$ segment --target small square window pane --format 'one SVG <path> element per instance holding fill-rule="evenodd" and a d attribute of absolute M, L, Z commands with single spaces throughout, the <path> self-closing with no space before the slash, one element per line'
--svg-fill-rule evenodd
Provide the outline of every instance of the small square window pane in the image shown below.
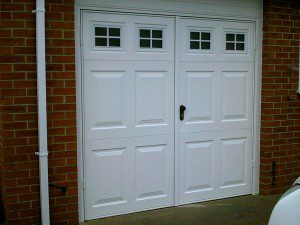
<path fill-rule="evenodd" d="M 112 47 L 120 47 L 120 38 L 110 38 L 109 41 L 109 46 Z"/>
<path fill-rule="evenodd" d="M 236 34 L 236 41 L 239 41 L 244 42 L 245 40 L 245 35 L 243 34 Z"/>
<path fill-rule="evenodd" d="M 105 27 L 95 27 L 95 35 L 98 36 L 106 36 L 107 34 L 107 28 Z"/>
<path fill-rule="evenodd" d="M 193 40 L 199 40 L 200 38 L 200 33 L 198 32 L 190 32 L 190 39 Z"/>
<path fill-rule="evenodd" d="M 143 48 L 150 48 L 150 40 L 144 39 L 140 39 L 140 47 Z"/>
<path fill-rule="evenodd" d="M 199 49 L 200 47 L 200 42 L 198 41 L 191 41 L 190 44 L 190 49 Z"/>
<path fill-rule="evenodd" d="M 234 43 L 226 43 L 226 50 L 234 50 Z"/>
<path fill-rule="evenodd" d="M 201 35 L 201 40 L 210 40 L 210 33 L 206 32 L 202 32 Z"/>
<path fill-rule="evenodd" d="M 152 30 L 152 38 L 162 38 L 162 30 Z"/>
<path fill-rule="evenodd" d="M 152 40 L 152 48 L 162 48 L 162 40 Z"/>
<path fill-rule="evenodd" d="M 150 30 L 144 29 L 140 29 L 140 37 L 143 38 L 150 38 Z"/>
<path fill-rule="evenodd" d="M 106 48 L 107 44 L 107 38 L 95 38 L 95 46 L 105 46 Z"/>
<path fill-rule="evenodd" d="M 235 36 L 236 35 L 232 34 L 227 33 L 226 36 L 226 41 L 234 41 L 235 40 Z"/>
<path fill-rule="evenodd" d="M 210 50 L 210 42 L 201 42 L 201 49 L 206 50 Z"/>
<path fill-rule="evenodd" d="M 244 50 L 244 43 L 236 43 L 236 50 Z"/>
<path fill-rule="evenodd" d="M 109 28 L 109 36 L 120 37 L 120 28 Z"/>

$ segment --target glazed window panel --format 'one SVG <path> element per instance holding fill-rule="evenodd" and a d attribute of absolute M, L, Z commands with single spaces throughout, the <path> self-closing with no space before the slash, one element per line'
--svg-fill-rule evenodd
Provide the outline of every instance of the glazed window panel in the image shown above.
<path fill-rule="evenodd" d="M 161 29 L 139 28 L 139 47 L 145 49 L 162 49 L 163 47 L 163 30 Z"/>
<path fill-rule="evenodd" d="M 193 40 L 200 40 L 200 32 L 190 32 L 190 39 Z"/>
<path fill-rule="evenodd" d="M 140 29 L 140 38 L 150 38 L 150 35 L 151 31 L 146 29 Z"/>
<path fill-rule="evenodd" d="M 162 37 L 162 30 L 152 30 L 152 38 L 157 38 L 161 39 Z"/>
<path fill-rule="evenodd" d="M 105 27 L 95 27 L 95 36 L 107 36 L 107 28 Z"/>
<path fill-rule="evenodd" d="M 189 46 L 190 50 L 211 50 L 211 34 L 210 32 L 198 31 L 190 31 L 189 38 L 190 36 L 190 42 Z"/>
<path fill-rule="evenodd" d="M 162 40 L 152 40 L 152 48 L 162 48 Z"/>
<path fill-rule="evenodd" d="M 110 48 L 108 47 L 116 48 L 121 47 L 121 28 L 111 27 L 106 27 L 103 26 L 99 27 L 95 27 L 95 46 L 97 47 L 101 47 Z"/>
<path fill-rule="evenodd" d="M 210 42 L 201 42 L 201 49 L 204 50 L 210 50 Z"/>
<path fill-rule="evenodd" d="M 245 44 L 246 46 L 245 39 L 245 34 L 243 33 L 226 33 L 225 38 L 226 36 L 225 46 L 225 50 L 228 51 L 245 51 Z"/>
<path fill-rule="evenodd" d="M 151 48 L 151 41 L 148 39 L 141 39 L 140 42 L 140 47 L 143 48 Z"/>
<path fill-rule="evenodd" d="M 201 38 L 202 42 L 204 40 L 210 40 L 210 33 L 204 32 L 202 32 L 201 34 Z"/>

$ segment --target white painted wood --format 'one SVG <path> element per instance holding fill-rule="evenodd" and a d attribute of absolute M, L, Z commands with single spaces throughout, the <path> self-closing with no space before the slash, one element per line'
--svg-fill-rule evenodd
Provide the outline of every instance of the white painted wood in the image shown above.
<path fill-rule="evenodd" d="M 251 129 L 244 129 L 242 130 L 214 131 L 194 133 L 186 133 L 180 135 L 179 166 L 179 203 L 184 204 L 207 200 L 222 198 L 251 193 L 251 161 L 252 157 L 251 140 Z"/>
<path fill-rule="evenodd" d="M 81 13 L 79 8 L 75 5 L 75 60 L 76 68 L 75 66 L 76 72 L 76 103 L 77 135 L 77 156 L 78 178 L 78 202 L 79 222 L 84 222 L 84 201 L 85 203 L 84 194 L 84 176 L 83 153 L 83 127 L 84 121 L 82 117 L 83 112 L 82 107 L 82 90 L 83 88 L 81 76 L 82 75 L 81 68 L 82 70 L 81 55 L 81 36 L 82 38 L 81 32 L 82 32 L 80 24 L 81 22 Z"/>
<path fill-rule="evenodd" d="M 138 138 L 133 142 L 135 145 L 135 183 L 135 190 L 134 203 L 137 209 L 141 210 L 149 208 L 168 206 L 174 205 L 174 141 L 174 134 L 169 135 Z"/>
<path fill-rule="evenodd" d="M 258 0 L 252 0 L 242 1 L 236 0 L 226 1 L 216 0 L 210 1 L 204 0 L 196 1 L 190 0 L 182 1 L 174 0 L 161 1 L 163 0 L 153 1 L 138 1 L 130 0 L 121 2 L 117 0 L 111 1 L 79 0 L 75 2 L 76 18 L 75 26 L 76 40 L 76 60 L 77 100 L 78 112 L 77 116 L 80 126 L 78 126 L 78 141 L 79 145 L 78 150 L 78 167 L 79 175 L 82 174 L 83 167 L 82 156 L 82 143 L 84 138 L 83 125 L 83 118 L 81 94 L 82 83 L 81 60 L 83 58 L 81 52 L 82 35 L 81 30 L 81 13 L 85 10 L 105 10 L 114 13 L 121 13 L 125 12 L 132 13 L 142 13 L 168 15 L 172 15 L 196 17 L 203 17 L 217 19 L 238 19 L 256 21 L 256 35 L 253 37 L 256 39 L 255 70 L 254 97 L 254 127 L 253 132 L 254 142 L 253 153 L 255 162 L 255 166 L 253 172 L 253 188 L 252 193 L 257 194 L 259 190 L 259 149 L 260 127 L 260 92 L 261 80 L 262 24 L 262 1 Z M 83 174 L 79 180 L 80 196 L 79 203 L 80 221 L 84 221 L 83 192 L 82 184 Z M 179 29 L 176 30 L 177 34 L 179 34 Z M 175 106 L 175 111 L 179 108 Z M 175 144 L 175 149 L 177 148 L 177 144 Z M 176 97 L 176 105 L 178 100 Z"/>
<path fill-rule="evenodd" d="M 180 129 L 180 133 L 205 131 L 214 130 L 221 130 L 247 128 L 251 128 L 252 121 L 253 101 L 252 97 L 253 73 L 253 63 L 249 62 L 218 62 L 181 62 L 180 75 L 180 102 L 187 107 L 185 114 L 185 120 L 179 122 Z"/>
<path fill-rule="evenodd" d="M 194 12 L 192 12 L 193 10 L 187 10 L 187 7 L 179 7 L 176 12 L 174 9 L 179 6 L 175 3 L 177 2 L 172 2 L 173 7 L 168 7 L 168 9 L 164 9 L 164 3 L 163 3 L 158 7 L 161 9 L 154 10 L 150 8 L 147 8 L 149 2 L 145 3 L 140 4 L 144 6 L 138 6 L 141 8 L 137 8 L 138 4 L 135 4 L 135 7 L 130 8 L 128 4 L 124 2 L 124 4 L 119 2 L 114 6 L 109 3 L 105 1 L 106 6 L 101 5 L 100 1 L 98 1 L 93 5 L 86 2 L 88 4 L 82 4 L 78 2 L 76 4 L 76 9 L 77 13 L 84 12 L 83 9 L 91 9 L 96 10 L 94 9 L 111 11 L 112 13 L 119 14 L 125 11 L 127 12 L 146 13 L 157 13 L 167 15 L 182 15 L 197 16 L 201 15 L 206 17 L 234 19 L 238 18 L 242 18 L 246 20 L 251 20 L 254 18 L 260 17 L 261 15 L 261 11 L 260 13 L 257 9 L 261 8 L 261 2 L 256 4 L 256 6 L 253 5 L 257 14 L 256 16 L 249 16 L 246 11 L 247 10 L 243 11 L 245 12 L 242 16 L 234 15 L 234 13 L 228 14 L 227 15 L 220 13 L 221 11 L 226 12 L 222 10 L 219 10 L 223 7 L 217 4 L 214 5 L 215 10 L 216 11 L 212 13 L 211 13 L 207 11 L 206 12 L 202 12 L 203 10 L 205 11 L 205 7 L 202 1 L 202 3 L 197 2 L 193 2 L 196 4 L 191 7 L 188 2 L 185 2 L 184 5 L 189 5 L 189 9 L 194 8 Z M 178 28 L 174 37 L 175 41 L 180 39 L 175 37 L 179 37 L 179 33 L 183 34 L 182 33 Z M 175 98 L 175 112 L 178 110 L 179 103 L 178 98 Z M 79 81 L 79 83 L 84 83 L 81 79 L 80 72 L 77 71 L 77 77 Z M 255 77 L 255 87 L 257 87 L 257 82 L 260 82 L 260 77 Z M 259 131 L 259 123 L 255 122 L 255 129 Z M 177 115 L 175 114 L 175 127 L 179 125 L 176 122 L 178 119 Z M 234 58 L 238 61 L 246 61 L 247 63 L 247 60 L 241 60 L 240 56 Z M 125 212 L 116 212 L 112 214 L 107 214 L 110 215 L 116 215 L 124 213 Z M 126 212 L 130 212 L 144 210 L 141 208 L 137 209 L 136 209 Z M 256 112 L 259 111 L 259 106 L 255 104 L 255 108 Z M 258 63 L 259 64 L 262 62 L 259 60 L 257 61 L 257 59 L 253 54 L 253 59 L 254 57 Z M 255 153 L 259 147 L 260 146 L 256 144 Z M 84 210 L 82 207 L 79 214 L 81 215 Z M 179 70 L 179 62 L 176 67 L 178 72 Z M 255 183 L 258 184 L 258 176 L 256 175 L 257 179 Z M 249 2 L 243 2 L 246 8 L 245 4 L 249 4 L 250 0 Z M 80 55 L 76 54 L 77 59 L 80 58 Z M 255 114 L 255 118 L 259 118 L 259 115 Z M 231 1 L 230 3 L 225 3 L 231 6 L 232 2 Z M 113 60 L 117 58 L 111 57 L 110 60 Z M 79 114 L 79 119 L 80 121 L 82 117 Z M 154 208 L 158 208 L 154 206 L 155 207 L 149 207 L 149 209 Z M 178 46 L 180 42 L 178 41 L 176 46 Z M 262 48 L 259 44 L 257 48 Z M 174 57 L 178 59 L 178 54 Z M 105 57 L 101 60 L 105 62 Z M 134 58 L 129 58 L 129 60 L 134 60 Z M 202 9 L 200 11 L 199 9 L 200 5 Z M 217 198 L 221 198 L 225 196 L 220 196 Z M 86 44 L 81 45 L 83 46 L 82 50 Z M 175 92 L 175 97 L 176 95 L 179 92 Z M 202 61 L 204 59 L 205 62 L 205 60 L 206 59 L 202 57 Z M 256 66 L 256 74 L 258 70 Z M 82 132 L 82 136 L 84 136 L 84 132 Z M 260 94 L 255 92 L 255 95 Z M 163 59 L 162 57 L 162 60 L 169 60 L 167 59 Z M 179 159 L 179 157 L 177 157 L 177 162 Z M 179 181 L 174 183 L 180 183 L 180 181 Z M 233 194 L 229 196 L 233 196 L 236 194 Z M 175 191 L 176 189 L 177 188 L 175 184 Z M 214 4 L 214 3 L 210 1 L 210 3 Z M 156 3 L 155 3 L 155 5 L 160 5 Z M 179 47 L 180 51 L 182 51 L 181 47 L 180 49 Z M 220 61 L 224 60 L 224 58 L 220 60 Z M 124 59 L 119 59 L 119 61 L 120 61 Z M 138 56 L 136 59 L 139 60 Z M 177 143 L 176 140 L 175 138 L 175 143 Z M 220 12 L 216 13 L 218 10 Z M 179 16 L 178 18 L 177 22 L 178 20 L 179 22 Z M 136 42 L 135 44 L 134 48 L 135 46 L 136 48 Z M 94 58 L 97 60 L 97 57 Z M 197 62 L 197 59 L 194 60 Z M 114 12 L 118 11 L 118 13 Z M 78 46 L 76 46 L 77 48 L 78 50 Z M 243 57 L 241 58 L 245 58 L 247 57 Z M 176 81 L 175 79 L 175 83 L 176 85 Z M 256 157 L 258 157 L 256 153 Z M 257 165 L 256 170 L 258 167 Z M 103 14 L 103 12 L 100 13 Z M 83 218 L 80 219 L 83 220 Z M 157 25 L 159 24 L 154 24 Z M 80 86 L 79 84 L 78 87 Z M 176 156 L 175 159 L 176 161 Z M 175 198 L 176 200 L 176 195 Z"/>
<path fill-rule="evenodd" d="M 174 101 L 169 99 L 174 99 L 174 62 L 170 61 L 107 61 L 85 60 L 84 77 L 84 90 L 85 130 L 85 140 L 110 138 L 165 134 L 172 133 L 174 128 L 174 116 L 173 107 Z"/>
<path fill-rule="evenodd" d="M 86 219 L 91 219 L 149 209 L 174 205 L 174 140 L 173 133 L 169 135 L 161 135 L 138 137 L 122 138 L 85 141 L 85 172 L 86 182 L 85 197 Z"/>
<path fill-rule="evenodd" d="M 93 12 L 95 13 L 83 13 L 83 21 L 85 21 L 83 25 L 83 45 L 85 46 L 84 51 L 84 59 L 109 60 L 132 60 L 136 61 L 147 60 L 155 61 L 168 60 L 174 60 L 174 19 L 172 18 L 152 16 L 150 21 L 148 16 L 129 15 L 127 14 L 122 15 L 118 14 Z M 95 26 L 115 26 L 121 28 L 121 48 L 103 49 L 94 46 L 94 32 Z M 163 30 L 163 49 L 147 49 L 141 50 L 138 45 L 139 37 L 139 28 L 146 28 L 159 29 Z"/>
<path fill-rule="evenodd" d="M 85 200 L 85 219 L 91 219 L 149 209 L 174 205 L 174 39 L 167 38 L 174 35 L 174 18 L 109 14 L 83 13 L 83 94 L 84 128 Z M 99 47 L 95 46 L 95 25 L 102 27 L 116 27 L 120 28 L 121 43 L 119 48 Z M 139 49 L 139 27 L 157 29 L 163 30 L 163 49 Z"/>
<path fill-rule="evenodd" d="M 251 194 L 251 176 L 252 158 L 251 129 L 244 130 L 234 130 L 230 132 L 227 132 L 221 136 L 220 144 L 221 158 L 220 156 L 221 164 L 221 173 L 220 177 L 221 181 L 220 183 L 221 195 L 226 196 L 246 194 Z"/>
<path fill-rule="evenodd" d="M 179 122 L 179 205 L 199 201 L 251 193 L 252 139 L 251 135 L 253 119 L 253 82 L 254 72 L 253 55 L 254 49 L 253 24 L 247 23 L 182 19 L 180 25 L 181 40 L 189 43 L 181 43 L 180 50 L 180 87 L 179 91 L 180 105 L 186 105 L 185 118 Z M 211 52 L 189 51 L 190 32 L 199 31 L 211 32 Z M 245 52 L 227 52 L 224 47 L 226 31 L 245 33 Z"/>
<path fill-rule="evenodd" d="M 132 158 L 132 150 L 129 146 L 130 142 L 127 140 L 102 140 L 101 142 L 97 141 L 89 142 L 85 144 L 86 181 L 86 197 L 85 195 L 86 215 L 87 219 L 95 218 L 99 215 L 103 215 L 120 211 L 126 211 L 128 207 L 128 203 L 130 200 L 131 186 L 126 184 L 133 182 L 133 166 L 131 158 Z"/>
<path fill-rule="evenodd" d="M 252 185 L 252 195 L 259 194 L 260 160 L 260 135 L 261 113 L 261 90 L 262 68 L 262 46 L 263 26 L 262 21 L 264 20 L 260 18 L 255 21 L 255 34 L 252 36 L 255 40 L 255 50 L 254 61 L 255 66 L 254 73 L 255 73 L 253 89 L 254 95 L 253 100 L 254 98 L 254 108 L 253 113 L 254 117 L 253 128 L 253 160 L 254 164 L 253 168 Z"/>
<path fill-rule="evenodd" d="M 81 6 L 85 9 L 90 9 L 95 10 L 96 7 L 99 10 L 117 11 L 128 12 L 149 12 L 159 14 L 184 15 L 187 16 L 212 16 L 215 18 L 222 18 L 226 17 L 237 18 L 256 18 L 262 16 L 262 1 L 258 0 L 249 0 L 245 1 L 233 0 L 227 1 L 225 2 L 221 0 L 214 0 L 210 1 L 206 0 L 155 0 L 151 1 L 143 0 L 127 0 L 123 1 L 113 0 L 109 1 L 103 0 L 76 0 L 75 3 L 76 5 Z"/>
<path fill-rule="evenodd" d="M 252 22 L 235 22 L 201 19 L 181 19 L 180 22 L 180 46 L 180 61 L 197 62 L 201 61 L 204 62 L 208 61 L 211 62 L 220 62 L 243 61 L 249 61 L 253 60 L 253 50 L 254 46 L 253 37 L 253 26 Z M 211 32 L 211 40 L 213 40 L 211 43 L 211 51 L 201 51 L 203 52 L 193 51 L 189 50 L 189 39 L 190 41 L 189 32 L 191 31 L 200 31 Z M 231 32 L 236 32 L 245 33 L 246 41 L 246 50 L 243 52 L 233 52 L 225 51 L 225 32 Z"/>
<path fill-rule="evenodd" d="M 174 186 L 175 186 L 174 190 L 175 206 L 179 206 L 179 125 L 177 121 L 178 121 L 179 116 L 178 114 L 174 116 L 175 132 L 174 138 L 175 148 L 175 152 L 174 161 L 175 159 L 174 166 L 175 170 L 174 174 L 175 178 Z M 175 115 L 178 110 L 180 106 L 179 92 L 176 90 L 179 90 L 180 84 L 180 62 L 179 58 L 180 54 L 179 55 L 180 47 L 180 42 L 179 38 L 175 38 L 175 84 L 174 86 L 176 91 L 174 96 L 175 98 L 174 105 L 174 109 Z M 180 35 L 180 17 L 176 15 L 175 20 L 175 37 L 179 37 Z"/>

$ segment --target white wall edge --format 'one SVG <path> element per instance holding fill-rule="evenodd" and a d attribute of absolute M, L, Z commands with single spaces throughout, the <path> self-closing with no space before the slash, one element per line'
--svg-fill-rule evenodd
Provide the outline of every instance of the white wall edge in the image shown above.
<path fill-rule="evenodd" d="M 76 122 L 77 128 L 77 152 L 78 182 L 78 202 L 79 218 L 79 222 L 84 222 L 84 181 L 83 152 L 83 119 L 82 100 L 81 95 L 82 97 L 82 92 L 81 87 L 82 89 L 81 73 L 82 75 L 81 68 L 82 70 L 81 61 L 81 12 L 80 8 L 75 5 L 74 9 L 75 15 L 75 56 L 76 90 L 76 114 L 77 124 Z"/>
<path fill-rule="evenodd" d="M 254 122 L 253 131 L 253 164 L 254 162 L 252 177 L 252 195 L 259 194 L 259 187 L 260 165 L 260 139 L 261 117 L 261 92 L 262 70 L 262 43 L 263 33 L 262 29 L 263 25 L 262 26 L 263 21 L 262 18 L 255 21 L 255 37 L 256 35 L 255 42 L 255 75 L 254 98 L 254 118 L 253 124 Z"/>
<path fill-rule="evenodd" d="M 112 0 L 108 1 L 104 0 L 76 0 L 75 3 L 76 5 L 86 9 L 95 10 L 112 11 L 135 12 L 141 13 L 144 12 L 154 14 L 164 15 L 197 16 L 220 18 L 229 17 L 242 19 L 246 18 L 253 19 L 257 19 L 259 15 L 257 8 L 259 0 L 248 0 L 248 2 L 253 2 L 251 5 L 247 4 L 247 2 L 231 0 L 231 5 L 230 3 L 224 4 L 224 1 L 212 0 L 208 1 L 200 0 L 196 1 L 178 0 L 154 0 L 150 1 L 144 0 L 128 0 L 124 1 Z"/>

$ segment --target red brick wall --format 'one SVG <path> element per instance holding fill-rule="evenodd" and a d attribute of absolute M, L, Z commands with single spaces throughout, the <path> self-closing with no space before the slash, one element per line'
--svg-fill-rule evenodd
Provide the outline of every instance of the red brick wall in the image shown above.
<path fill-rule="evenodd" d="M 37 127 L 36 69 L 35 60 L 35 15 L 30 12 L 35 8 L 34 0 L 1 0 L 0 49 L 0 115 L 1 132 L 0 139 L 0 190 L 4 197 L 7 220 L 9 224 L 40 224 L 39 185 L 38 157 L 34 153 L 38 150 Z M 298 73 L 290 71 L 290 66 L 298 67 L 299 51 L 299 4 L 297 0 L 291 1 L 276 1 L 266 0 L 264 4 L 263 78 L 262 85 L 261 160 L 261 194 L 269 194 L 281 192 L 288 188 L 294 180 L 300 173 L 300 98 L 296 96 Z M 50 188 L 50 204 L 51 220 L 53 224 L 77 224 L 78 212 L 76 150 L 76 116 L 74 48 L 74 5 L 73 0 L 50 0 L 46 2 L 47 105 L 48 109 L 49 159 L 49 179 L 51 183 L 68 186 L 67 196 L 63 196 L 59 190 Z M 271 186 L 272 180 L 272 162 L 276 162 L 275 184 Z"/>
<path fill-rule="evenodd" d="M 39 181 L 38 158 L 35 154 L 38 149 L 37 126 L 37 109 L 35 35 L 35 15 L 31 12 L 35 7 L 35 0 L 1 0 L 0 61 L 0 92 L 3 114 L 2 128 L 3 143 L 0 155 L 0 170 L 1 191 L 3 194 L 7 220 L 8 224 L 40 224 Z M 47 90 L 49 161 L 49 182 L 59 185 L 64 185 L 68 187 L 67 195 L 63 196 L 62 192 L 50 187 L 50 206 L 51 220 L 53 224 L 78 224 L 77 170 L 76 117 L 74 47 L 74 5 L 73 0 L 46 0 L 46 36 Z"/>
<path fill-rule="evenodd" d="M 300 18 L 299 14 L 300 4 L 299 0 L 288 0 L 284 1 L 272 0 L 264 0 L 263 47 L 262 95 L 261 120 L 261 163 L 260 190 L 261 194 L 266 194 L 281 193 L 287 189 L 300 174 L 300 97 L 295 95 L 298 87 L 298 71 L 291 71 L 290 67 L 299 67 L 299 48 Z M 275 162 L 275 178 L 274 183 L 272 186 L 272 162 Z"/>
<path fill-rule="evenodd" d="M 2 102 L 0 98 L 0 224 L 3 220 L 4 214 L 3 216 L 4 210 L 2 205 L 3 201 L 3 197 L 2 197 L 4 193 L 3 185 L 2 185 L 4 181 L 4 166 L 3 168 L 4 163 L 3 138 L 2 132 L 3 116 L 3 104 L 4 106 L 3 100 Z M 1 83 L 1 79 L 0 78 L 0 83 Z M 1 84 L 0 85 L 1 87 Z"/>

